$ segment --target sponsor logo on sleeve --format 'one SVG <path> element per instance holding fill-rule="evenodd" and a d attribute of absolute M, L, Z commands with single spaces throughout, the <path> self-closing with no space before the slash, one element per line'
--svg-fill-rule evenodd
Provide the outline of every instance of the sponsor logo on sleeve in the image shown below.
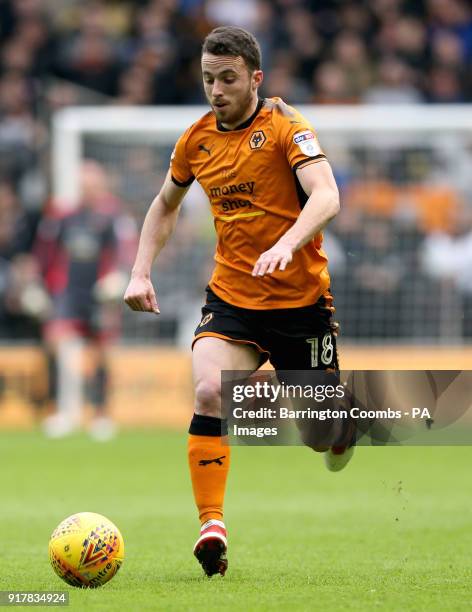
<path fill-rule="evenodd" d="M 309 130 L 304 130 L 306 131 L 296 133 L 293 138 L 293 142 L 298 145 L 301 151 L 307 156 L 314 157 L 322 153 L 314 133 Z"/>

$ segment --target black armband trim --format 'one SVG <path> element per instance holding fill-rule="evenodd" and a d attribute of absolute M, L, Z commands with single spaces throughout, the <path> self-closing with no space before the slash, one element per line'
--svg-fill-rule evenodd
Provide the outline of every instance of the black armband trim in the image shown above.
<path fill-rule="evenodd" d="M 194 175 L 193 177 L 192 175 L 188 180 L 183 182 L 179 181 L 172 175 L 171 174 L 171 179 L 173 183 L 179 187 L 183 188 L 187 187 L 191 185 L 195 179 Z"/>
<path fill-rule="evenodd" d="M 326 155 L 322 154 L 320 154 L 313 157 L 307 157 L 304 159 L 299 161 L 292 167 L 292 171 L 296 171 L 299 167 L 310 162 L 315 162 L 320 161 L 326 159 Z"/>

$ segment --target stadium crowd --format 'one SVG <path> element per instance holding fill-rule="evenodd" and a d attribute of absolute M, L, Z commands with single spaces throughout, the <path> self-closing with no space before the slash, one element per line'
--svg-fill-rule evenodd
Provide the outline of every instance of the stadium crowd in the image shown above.
<path fill-rule="evenodd" d="M 55 110 L 71 105 L 144 105 L 204 103 L 199 64 L 201 39 L 215 25 L 231 23 L 252 30 L 262 45 L 265 74 L 263 96 L 279 96 L 291 104 L 472 103 L 472 8 L 467 0 L 372 0 L 368 1 L 304 0 L 115 0 L 102 1 L 0 0 L 0 339 L 39 338 L 48 303 L 40 261 L 36 258 L 37 229 L 49 205 L 50 121 Z M 471 264 L 472 219 L 468 215 L 451 214 L 447 223 L 422 218 L 422 202 L 435 196 L 445 211 L 456 211 L 457 194 L 413 186 L 406 170 L 402 190 L 377 174 L 356 188 L 355 173 L 344 182 L 337 164 L 345 211 L 330 231 L 334 285 L 350 288 L 339 292 L 338 307 L 348 337 L 402 337 L 438 335 L 442 323 L 432 317 L 424 330 L 399 326 L 396 318 L 388 319 L 385 312 L 399 313 L 406 292 L 415 292 L 419 301 L 440 285 L 446 295 L 452 282 L 463 298 L 469 323 L 459 333 L 472 338 L 472 287 L 455 279 L 455 268 L 428 265 L 431 230 L 443 232 L 442 253 L 462 250 Z M 395 241 L 391 229 L 391 211 L 406 194 L 420 212 L 410 224 L 396 218 Z M 151 162 L 148 175 L 149 185 L 153 184 Z"/>

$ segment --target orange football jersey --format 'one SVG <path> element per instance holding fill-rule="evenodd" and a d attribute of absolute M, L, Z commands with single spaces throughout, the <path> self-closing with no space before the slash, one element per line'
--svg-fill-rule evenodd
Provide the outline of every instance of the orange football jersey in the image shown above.
<path fill-rule="evenodd" d="M 269 309 L 299 307 L 314 304 L 330 285 L 326 256 L 321 248 L 322 238 L 321 234 L 295 253 L 285 271 L 276 270 L 272 275 L 257 278 L 251 275 L 253 267 L 261 254 L 273 246 L 277 241 L 295 222 L 307 198 L 296 176 L 297 169 L 326 159 L 319 145 L 312 126 L 301 114 L 278 98 L 259 100 L 256 111 L 248 120 L 233 130 L 227 130 L 218 123 L 212 111 L 206 114 L 183 134 L 176 144 L 171 160 L 172 181 L 179 186 L 188 186 L 195 178 L 201 184 L 210 201 L 217 237 L 215 260 L 216 265 L 209 284 L 215 294 L 230 304 L 251 309 Z"/>

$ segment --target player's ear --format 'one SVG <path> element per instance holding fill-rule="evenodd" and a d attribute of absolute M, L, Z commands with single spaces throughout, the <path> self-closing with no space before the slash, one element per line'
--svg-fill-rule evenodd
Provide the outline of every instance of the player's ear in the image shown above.
<path fill-rule="evenodd" d="M 255 89 L 256 89 L 262 84 L 263 78 L 263 71 L 261 70 L 255 70 L 253 73 L 252 77 L 252 81 Z"/>

